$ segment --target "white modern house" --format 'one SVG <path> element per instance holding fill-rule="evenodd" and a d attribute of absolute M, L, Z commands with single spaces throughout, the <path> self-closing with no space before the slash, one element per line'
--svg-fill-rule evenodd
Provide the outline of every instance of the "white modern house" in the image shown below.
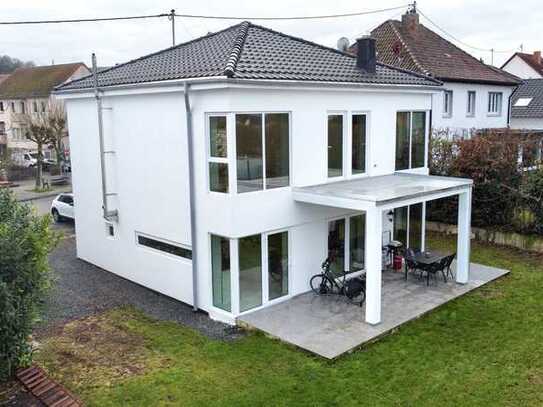
<path fill-rule="evenodd" d="M 130 280 L 208 312 L 211 317 L 233 323 L 239 315 L 274 304 L 308 291 L 310 277 L 317 273 L 330 250 L 340 250 L 334 267 L 367 272 L 366 322 L 381 323 L 382 244 L 397 238 L 410 247 L 424 247 L 424 214 L 426 201 L 455 195 L 459 197 L 459 230 L 456 279 L 460 284 L 469 281 L 471 180 L 429 176 L 427 157 L 432 100 L 442 94 L 441 82 L 423 75 L 375 62 L 375 42 L 368 38 L 360 39 L 358 57 L 245 22 L 97 73 L 57 88 L 57 94 L 65 100 L 70 131 L 78 257 Z"/>
<path fill-rule="evenodd" d="M 378 61 L 438 79 L 443 83 L 442 91 L 432 97 L 432 118 L 431 122 L 434 133 L 445 135 L 465 137 L 470 135 L 474 130 L 490 128 L 506 128 L 508 124 L 508 114 L 509 98 L 519 82 L 515 76 L 483 63 L 420 23 L 416 9 L 412 8 L 402 16 L 401 21 L 387 20 L 371 31 L 371 35 L 376 39 L 377 55 Z M 350 49 L 352 53 L 357 53 L 356 43 Z"/>

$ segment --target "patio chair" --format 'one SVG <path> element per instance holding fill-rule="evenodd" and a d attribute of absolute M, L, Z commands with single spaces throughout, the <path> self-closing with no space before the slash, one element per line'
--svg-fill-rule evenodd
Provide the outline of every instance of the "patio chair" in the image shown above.
<path fill-rule="evenodd" d="M 451 279 L 454 279 L 454 275 L 452 270 L 451 269 L 451 265 L 453 261 L 456 256 L 456 252 L 443 259 L 443 273 L 448 277 L 450 274 Z"/>
<path fill-rule="evenodd" d="M 422 264 L 419 266 L 422 271 L 427 273 L 426 274 L 426 278 L 427 286 L 429 286 L 429 283 L 430 275 L 436 276 L 436 275 L 440 270 L 443 274 L 443 262 L 446 258 L 442 259 L 444 260 L 435 263 L 429 264 Z M 445 276 L 444 279 L 446 281 Z"/>
<path fill-rule="evenodd" d="M 405 269 L 405 280 L 407 280 L 408 273 L 409 269 L 416 273 L 416 270 L 421 270 L 419 263 L 417 263 L 414 259 L 415 257 L 415 253 L 413 249 L 409 248 L 407 248 L 404 255 Z"/>

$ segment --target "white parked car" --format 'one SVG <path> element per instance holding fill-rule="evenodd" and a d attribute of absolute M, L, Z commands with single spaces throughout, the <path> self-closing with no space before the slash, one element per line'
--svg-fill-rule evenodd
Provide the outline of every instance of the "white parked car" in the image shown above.
<path fill-rule="evenodd" d="M 74 199 L 72 193 L 62 193 L 57 196 L 52 202 L 51 209 L 51 213 L 55 222 L 60 222 L 67 218 L 74 219 Z"/>

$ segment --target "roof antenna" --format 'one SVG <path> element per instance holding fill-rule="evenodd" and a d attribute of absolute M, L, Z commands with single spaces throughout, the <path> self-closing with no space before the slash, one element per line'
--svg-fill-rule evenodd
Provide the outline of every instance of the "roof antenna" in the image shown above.
<path fill-rule="evenodd" d="M 409 8 L 408 13 L 415 14 L 417 13 L 416 6 L 417 8 L 416 0 L 411 4 L 409 4 Z"/>

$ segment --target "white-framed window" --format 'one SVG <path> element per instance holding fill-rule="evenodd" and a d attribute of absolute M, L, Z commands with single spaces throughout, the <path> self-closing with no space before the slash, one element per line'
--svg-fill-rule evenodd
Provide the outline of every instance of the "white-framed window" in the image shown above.
<path fill-rule="evenodd" d="M 0 103 L 0 112 L 4 112 L 4 104 L 1 100 Z"/>
<path fill-rule="evenodd" d="M 396 117 L 396 146 L 395 171 L 427 167 L 428 124 L 427 126 L 428 116 L 425 111 L 399 111 Z"/>
<path fill-rule="evenodd" d="M 11 102 L 10 105 L 11 105 L 11 109 L 12 113 L 16 113 L 16 111 L 15 102 Z"/>
<path fill-rule="evenodd" d="M 327 113 L 327 172 L 328 178 L 348 177 L 353 176 L 363 175 L 367 173 L 368 152 L 368 113 L 355 111 L 351 112 L 339 112 L 331 111 Z"/>
<path fill-rule="evenodd" d="M 246 193 L 285 187 L 290 186 L 290 112 L 267 112 L 247 113 L 238 112 L 220 114 L 208 113 L 208 156 L 209 190 L 213 192 L 232 193 Z"/>
<path fill-rule="evenodd" d="M 178 257 L 188 260 L 192 260 L 192 250 L 190 247 L 174 242 L 148 235 L 140 232 L 136 232 L 136 244 L 143 247 L 148 248 L 154 251 L 160 252 L 171 256 Z"/>
<path fill-rule="evenodd" d="M 42 101 L 41 104 L 41 112 L 44 113 L 46 112 L 46 102 Z"/>
<path fill-rule="evenodd" d="M 469 117 L 473 117 L 475 116 L 476 108 L 476 92 L 474 91 L 468 91 L 467 94 L 467 108 L 466 115 Z"/>
<path fill-rule="evenodd" d="M 496 116 L 500 116 L 502 112 L 502 108 L 503 94 L 502 92 L 489 92 L 488 95 L 488 115 Z"/>
<path fill-rule="evenodd" d="M 330 262 L 330 270 L 335 274 L 340 275 L 344 271 L 355 272 L 364 269 L 365 255 L 365 236 L 366 214 L 363 213 L 334 219 L 328 221 L 328 258 Z"/>
<path fill-rule="evenodd" d="M 209 185 L 209 190 L 213 192 L 229 193 L 229 178 L 228 149 L 227 142 L 228 138 L 227 131 L 227 115 L 208 115 L 208 163 Z"/>
<path fill-rule="evenodd" d="M 33 113 L 38 113 L 38 105 L 36 101 L 33 101 L 32 103 L 32 107 Z"/>
<path fill-rule="evenodd" d="M 21 101 L 20 104 L 20 113 L 25 114 L 26 112 L 26 106 L 24 101 Z"/>
<path fill-rule="evenodd" d="M 444 92 L 443 105 L 443 117 L 452 117 L 453 111 L 453 91 L 451 90 L 445 90 Z"/>

